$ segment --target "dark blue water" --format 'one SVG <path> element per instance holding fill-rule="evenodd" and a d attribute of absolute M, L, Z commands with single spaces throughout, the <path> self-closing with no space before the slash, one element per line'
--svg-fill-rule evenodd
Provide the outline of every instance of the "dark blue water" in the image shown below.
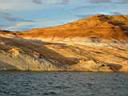
<path fill-rule="evenodd" d="M 82 73 L 76 72 L 61 72 L 63 73 L 53 72 L 36 73 L 22 72 L 0 72 L 0 96 L 128 96 L 128 74 L 120 73 L 88 73 L 80 72 Z"/>

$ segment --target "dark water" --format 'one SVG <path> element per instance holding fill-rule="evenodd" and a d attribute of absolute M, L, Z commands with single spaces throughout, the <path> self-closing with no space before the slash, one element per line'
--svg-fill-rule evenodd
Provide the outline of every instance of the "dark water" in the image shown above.
<path fill-rule="evenodd" d="M 1 72 L 0 75 L 0 96 L 128 96 L 128 74 L 120 73 L 92 73 L 66 72 L 59 73 L 55 72 L 33 73 L 23 72 Z"/>

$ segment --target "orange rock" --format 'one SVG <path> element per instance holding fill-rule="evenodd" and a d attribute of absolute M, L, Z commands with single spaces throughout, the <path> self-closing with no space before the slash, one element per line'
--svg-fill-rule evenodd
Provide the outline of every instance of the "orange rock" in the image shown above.
<path fill-rule="evenodd" d="M 12 54 L 14 56 L 18 56 L 20 53 L 20 49 L 18 48 L 11 48 L 8 52 Z"/>
<path fill-rule="evenodd" d="M 96 37 L 106 39 L 114 39 L 121 40 L 128 39 L 128 35 L 127 31 L 128 25 L 128 16 L 115 16 L 99 15 L 95 15 L 97 16 L 92 16 L 86 19 L 82 19 L 78 21 L 77 21 L 67 24 L 59 26 L 46 28 L 38 28 L 30 30 L 26 32 L 18 33 L 20 37 L 38 38 L 57 38 L 57 37 L 61 38 L 65 38 L 84 37 Z"/>

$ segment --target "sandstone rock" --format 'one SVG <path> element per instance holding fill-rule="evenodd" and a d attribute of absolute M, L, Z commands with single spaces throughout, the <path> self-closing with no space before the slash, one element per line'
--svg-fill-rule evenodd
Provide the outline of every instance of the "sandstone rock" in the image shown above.
<path fill-rule="evenodd" d="M 80 71 L 103 72 L 128 72 L 128 20 L 128 16 L 114 16 L 96 15 L 98 16 L 94 16 L 74 22 L 67 24 L 59 26 L 46 28 L 40 28 L 34 29 L 24 32 L 19 33 L 13 32 L 3 32 L 5 33 L 0 32 L 0 69 L 4 70 L 15 69 L 25 71 Z"/>
<path fill-rule="evenodd" d="M 8 50 L 8 52 L 13 56 L 17 56 L 21 53 L 20 52 L 21 49 L 15 47 Z"/>

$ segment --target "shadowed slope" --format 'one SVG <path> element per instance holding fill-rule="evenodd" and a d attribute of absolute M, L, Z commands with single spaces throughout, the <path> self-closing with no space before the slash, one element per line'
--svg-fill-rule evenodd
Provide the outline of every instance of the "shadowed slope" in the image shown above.
<path fill-rule="evenodd" d="M 0 68 L 4 69 L 5 67 L 3 66 L 6 66 L 6 70 L 10 70 L 10 68 L 14 68 L 15 70 L 32 71 L 91 71 L 95 72 L 99 71 L 108 72 L 117 71 L 128 72 L 128 47 L 123 44 L 114 45 L 110 45 L 107 47 L 102 46 L 102 47 L 95 46 L 81 45 L 77 44 L 73 45 L 62 44 L 56 43 L 50 43 L 34 40 L 30 40 L 15 38 L 10 38 L 0 37 L 0 62 L 1 60 Z M 10 66 L 14 66 L 15 67 L 10 67 Z"/>

